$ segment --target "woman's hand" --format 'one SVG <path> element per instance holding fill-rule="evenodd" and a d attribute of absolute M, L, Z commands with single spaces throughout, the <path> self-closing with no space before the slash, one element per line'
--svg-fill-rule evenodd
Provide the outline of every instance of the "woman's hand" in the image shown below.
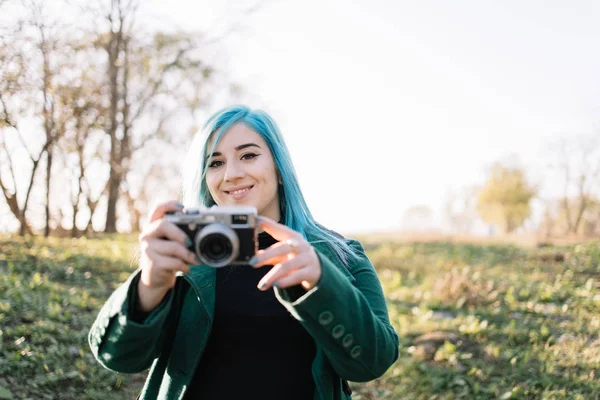
<path fill-rule="evenodd" d="M 264 291 L 273 286 L 285 288 L 300 284 L 308 291 L 313 288 L 319 282 L 321 275 L 321 264 L 314 248 L 297 232 L 268 218 L 260 216 L 258 220 L 259 226 L 280 242 L 275 244 L 266 249 L 258 251 L 250 263 L 255 269 L 267 265 L 273 265 L 272 269 L 262 278 L 258 285 L 259 289 Z"/>
<path fill-rule="evenodd" d="M 174 201 L 158 205 L 152 212 L 149 222 L 139 236 L 139 240 L 141 248 L 141 257 L 140 261 L 141 275 L 138 285 L 138 296 L 140 309 L 146 312 L 152 310 L 161 302 L 165 295 L 175 284 L 177 272 L 189 273 L 189 264 L 197 263 L 195 255 L 187 247 L 188 236 L 174 224 L 163 219 L 164 214 L 169 211 L 180 211 L 184 206 Z"/>

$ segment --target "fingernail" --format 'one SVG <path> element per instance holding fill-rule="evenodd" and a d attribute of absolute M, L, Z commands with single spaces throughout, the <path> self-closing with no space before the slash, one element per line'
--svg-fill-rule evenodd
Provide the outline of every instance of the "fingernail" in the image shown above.
<path fill-rule="evenodd" d="M 259 290 L 264 290 L 266 286 L 266 282 L 259 282 L 259 285 L 258 283 L 257 287 Z"/>
<path fill-rule="evenodd" d="M 192 244 L 192 240 L 188 237 L 187 238 L 186 236 L 185 241 L 187 247 L 191 247 L 193 243 Z"/>
<path fill-rule="evenodd" d="M 176 206 L 179 208 L 184 208 L 186 207 L 182 204 L 178 202 L 177 204 L 176 202 Z"/>
<path fill-rule="evenodd" d="M 249 264 L 252 266 L 253 266 L 257 263 L 258 259 L 256 256 L 254 256 L 249 260 Z"/>

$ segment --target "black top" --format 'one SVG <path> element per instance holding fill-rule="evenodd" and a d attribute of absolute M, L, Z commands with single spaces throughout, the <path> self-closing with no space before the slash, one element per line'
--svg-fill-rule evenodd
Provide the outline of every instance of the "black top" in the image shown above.
<path fill-rule="evenodd" d="M 249 266 L 229 266 L 217 269 L 215 313 L 211 334 L 184 399 L 221 400 L 248 398 L 266 400 L 304 400 L 313 398 L 315 389 L 311 368 L 315 353 L 314 340 L 277 300 L 272 289 L 263 292 L 257 289 L 258 282 L 273 266 L 266 266 L 256 269 Z M 259 234 L 259 248 L 263 249 L 275 243 L 275 239 L 263 232 Z"/>

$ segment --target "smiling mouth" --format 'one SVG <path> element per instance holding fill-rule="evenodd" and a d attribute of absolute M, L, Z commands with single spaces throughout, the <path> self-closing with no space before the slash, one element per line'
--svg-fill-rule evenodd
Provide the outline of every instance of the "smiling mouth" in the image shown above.
<path fill-rule="evenodd" d="M 227 194 L 232 195 L 236 195 L 244 193 L 248 191 L 254 187 L 254 185 L 248 187 L 247 188 L 239 189 L 232 191 L 223 191 Z"/>

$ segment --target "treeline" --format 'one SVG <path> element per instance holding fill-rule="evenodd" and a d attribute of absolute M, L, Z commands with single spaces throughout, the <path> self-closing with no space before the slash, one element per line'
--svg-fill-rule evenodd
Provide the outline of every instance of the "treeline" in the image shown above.
<path fill-rule="evenodd" d="M 43 233 L 47 237 L 52 231 L 71 230 L 65 233 L 76 237 L 93 231 L 92 222 L 97 214 L 104 217 L 103 232 L 116 232 L 119 213 L 129 216 L 129 226 L 136 231 L 147 208 L 149 191 L 158 186 L 177 187 L 170 177 L 176 176 L 176 161 L 169 156 L 175 147 L 180 150 L 196 128 L 194 122 L 215 96 L 227 96 L 236 89 L 217 65 L 216 57 L 208 58 L 209 39 L 203 35 L 183 32 L 179 30 L 161 31 L 151 26 L 140 12 L 144 2 L 133 0 L 46 2 L 42 0 L 17 1 L 3 0 L 0 4 L 0 188 L 4 211 L 0 219 L 17 219 L 19 234 Z"/>
<path fill-rule="evenodd" d="M 574 135 L 544 144 L 543 157 L 526 167 L 514 158 L 493 163 L 489 167 L 485 181 L 480 185 L 471 186 L 448 194 L 442 213 L 442 225 L 453 234 L 471 234 L 477 224 L 486 226 L 489 234 L 509 234 L 521 231 L 535 232 L 541 240 L 553 237 L 585 237 L 600 236 L 600 134 Z M 418 230 L 418 226 L 425 226 L 427 230 L 436 230 L 440 227 L 432 227 L 433 212 L 428 206 L 417 205 L 409 208 L 404 212 L 402 224 L 406 230 Z"/>
<path fill-rule="evenodd" d="M 600 198 L 598 190 L 600 189 L 600 136 L 584 138 L 576 137 L 560 142 L 556 147 L 554 168 L 549 168 L 545 173 L 545 182 L 534 184 L 528 181 L 525 169 L 496 164 L 491 170 L 487 181 L 477 194 L 477 211 L 485 222 L 495 225 L 503 233 L 512 233 L 522 226 L 532 215 L 532 201 L 538 200 L 543 209 L 543 213 L 537 220 L 534 227 L 542 237 L 563 236 L 591 236 L 600 234 Z M 544 184 L 553 188 L 554 195 L 544 195 Z"/>

